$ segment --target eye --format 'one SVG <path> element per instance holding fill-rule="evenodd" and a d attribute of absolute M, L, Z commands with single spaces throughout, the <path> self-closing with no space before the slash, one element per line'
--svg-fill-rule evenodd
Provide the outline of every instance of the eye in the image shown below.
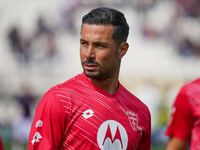
<path fill-rule="evenodd" d="M 89 44 L 88 43 L 84 41 L 81 41 L 80 44 L 85 47 Z"/>
<path fill-rule="evenodd" d="M 96 47 L 99 48 L 107 48 L 105 45 L 101 44 L 96 44 Z"/>

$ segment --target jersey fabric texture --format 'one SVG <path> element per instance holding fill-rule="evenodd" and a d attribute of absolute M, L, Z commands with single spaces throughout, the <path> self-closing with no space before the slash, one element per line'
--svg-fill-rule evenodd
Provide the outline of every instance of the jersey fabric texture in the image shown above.
<path fill-rule="evenodd" d="M 172 113 L 170 122 L 166 131 L 166 135 L 176 137 L 186 141 L 190 140 L 190 150 L 199 150 L 200 148 L 200 98 L 200 78 L 196 80 L 183 86 L 178 95 L 174 103 L 173 108 L 173 113 Z"/>
<path fill-rule="evenodd" d="M 151 123 L 150 112 L 146 105 L 128 91 L 119 83 L 119 88 L 115 94 L 111 95 L 99 87 L 94 84 L 82 73 L 69 80 L 50 89 L 42 98 L 37 107 L 29 138 L 28 149 L 31 150 L 59 150 L 57 149 L 66 150 L 140 150 L 150 150 L 151 136 Z"/>

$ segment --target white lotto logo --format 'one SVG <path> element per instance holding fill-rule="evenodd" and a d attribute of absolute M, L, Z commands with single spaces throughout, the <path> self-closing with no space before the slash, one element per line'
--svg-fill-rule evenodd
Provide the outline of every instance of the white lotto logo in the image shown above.
<path fill-rule="evenodd" d="M 36 123 L 35 127 L 37 128 L 38 127 L 42 127 L 43 123 L 41 120 L 38 120 Z"/>
<path fill-rule="evenodd" d="M 92 117 L 94 112 L 90 109 L 89 109 L 85 111 L 84 111 L 82 116 L 86 119 L 90 118 L 91 117 Z"/>
<path fill-rule="evenodd" d="M 32 142 L 32 146 L 35 142 L 40 142 L 40 140 L 42 137 L 39 132 L 36 132 L 34 136 L 33 135 L 33 140 L 30 142 Z"/>
<path fill-rule="evenodd" d="M 102 123 L 102 124 L 99 129 L 97 134 L 97 138 L 98 144 L 101 150 L 125 150 L 127 149 L 128 141 L 128 136 L 126 131 L 124 127 L 119 123 L 113 120 L 109 120 Z"/>

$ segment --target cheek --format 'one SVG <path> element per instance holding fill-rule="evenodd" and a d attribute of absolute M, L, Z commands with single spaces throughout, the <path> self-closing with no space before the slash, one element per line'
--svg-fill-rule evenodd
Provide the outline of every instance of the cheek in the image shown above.
<path fill-rule="evenodd" d="M 116 58 L 115 59 L 115 55 L 111 54 L 107 54 L 103 55 L 104 54 L 100 55 L 97 55 L 99 56 L 95 59 L 98 61 L 105 65 L 105 66 L 111 64 L 109 63 L 113 63 Z"/>
<path fill-rule="evenodd" d="M 96 52 L 96 61 L 103 63 L 110 57 L 108 56 L 107 55 L 105 52 Z"/>
<path fill-rule="evenodd" d="M 83 49 L 80 48 L 80 55 L 81 61 L 85 58 L 85 54 Z"/>

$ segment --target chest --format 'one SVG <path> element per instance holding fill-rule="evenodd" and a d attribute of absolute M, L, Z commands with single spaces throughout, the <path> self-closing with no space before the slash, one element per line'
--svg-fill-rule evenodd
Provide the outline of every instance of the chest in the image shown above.
<path fill-rule="evenodd" d="M 70 143 L 76 147 L 75 149 L 79 149 L 77 147 L 81 146 L 80 150 L 84 148 L 90 146 L 90 149 L 125 149 L 136 149 L 138 146 L 142 138 L 142 131 L 143 125 L 140 117 L 140 113 L 137 108 L 132 107 L 124 105 L 115 100 L 102 97 L 96 97 L 92 98 L 89 99 L 85 98 L 79 99 L 79 103 L 77 103 L 71 107 L 70 115 L 70 119 L 68 121 L 66 128 L 66 134 L 65 139 L 66 143 Z M 81 145 L 74 141 L 81 141 Z"/>

